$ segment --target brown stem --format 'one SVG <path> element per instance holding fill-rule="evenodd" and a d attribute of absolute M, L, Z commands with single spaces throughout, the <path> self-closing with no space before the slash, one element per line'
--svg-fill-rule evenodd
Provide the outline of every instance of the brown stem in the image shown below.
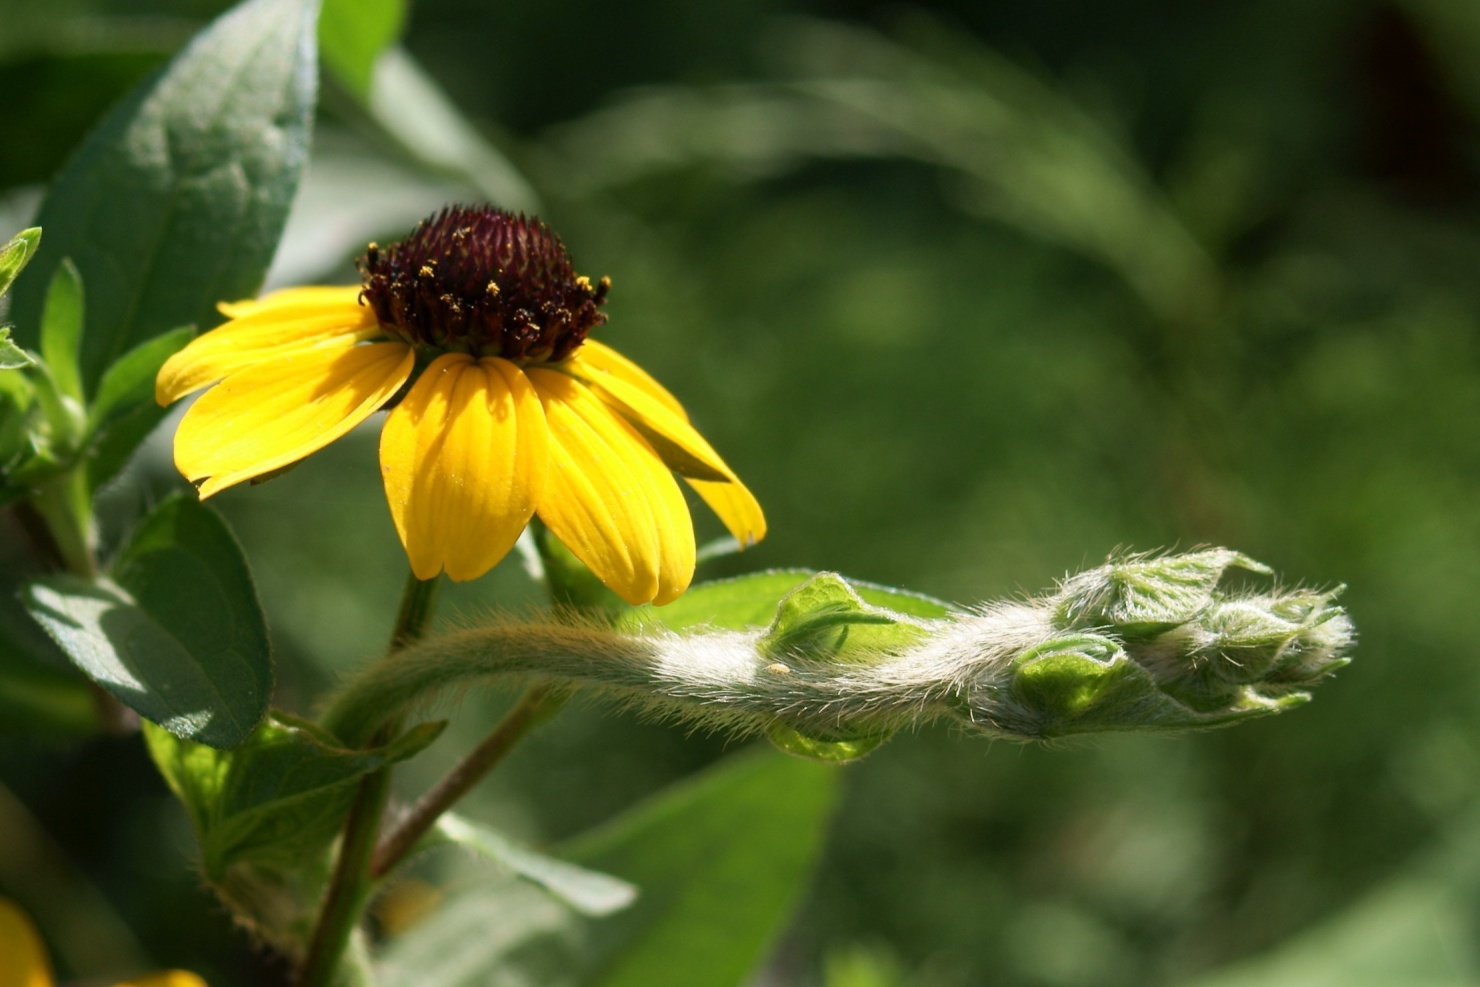
<path fill-rule="evenodd" d="M 536 685 L 529 688 L 514 707 L 494 728 L 486 738 L 451 769 L 436 785 L 425 793 L 376 848 L 370 868 L 371 876 L 379 878 L 394 868 L 432 827 L 440 816 L 476 785 L 512 748 L 528 731 L 553 715 L 564 703 L 564 697 L 552 697 L 550 685 Z"/>

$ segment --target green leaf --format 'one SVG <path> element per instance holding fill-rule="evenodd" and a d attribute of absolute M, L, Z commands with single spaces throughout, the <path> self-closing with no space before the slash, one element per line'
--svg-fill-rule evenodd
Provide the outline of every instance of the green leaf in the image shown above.
<path fill-rule="evenodd" d="M 0 296 L 6 292 L 35 253 L 42 237 L 42 229 L 34 227 L 22 231 L 10 239 L 0 250 Z"/>
<path fill-rule="evenodd" d="M 0 371 L 9 371 L 22 369 L 34 365 L 35 361 L 29 354 L 14 343 L 11 338 L 11 331 L 9 327 L 0 326 Z"/>
<path fill-rule="evenodd" d="M 781 599 L 817 574 L 804 568 L 766 571 L 729 579 L 706 582 L 694 586 L 680 599 L 660 608 L 646 606 L 635 609 L 621 620 L 619 627 L 631 631 L 646 626 L 658 625 L 675 631 L 703 627 L 738 630 L 771 624 Z M 937 618 L 949 615 L 953 609 L 947 604 L 924 595 L 855 580 L 846 580 L 847 584 L 867 603 L 911 617 Z"/>
<path fill-rule="evenodd" d="M 400 36 L 406 19 L 406 0 L 324 0 L 318 35 L 323 62 L 347 88 L 363 98 L 368 96 L 375 63 L 381 53 Z"/>
<path fill-rule="evenodd" d="M 391 943 L 385 954 L 384 987 L 481 987 L 493 983 L 537 983 L 547 987 L 732 987 L 752 973 L 784 925 L 815 862 L 837 794 L 837 771 L 760 747 L 730 759 L 636 807 L 561 851 L 561 856 L 632 882 L 641 890 L 637 902 L 622 912 L 601 920 L 587 919 L 523 884 L 481 885 L 453 895 L 438 913 Z"/>
<path fill-rule="evenodd" d="M 839 774 L 833 768 L 759 749 L 731 758 L 697 778 L 670 789 L 572 845 L 565 856 L 636 883 L 642 894 L 631 908 L 593 928 L 587 961 L 594 972 L 588 983 L 605 987 L 730 987 L 751 975 L 782 929 L 812 870 L 838 793 Z"/>
<path fill-rule="evenodd" d="M 217 301 L 254 295 L 270 262 L 305 162 L 316 91 L 316 0 L 247 0 L 213 22 L 161 71 L 133 92 L 94 131 L 56 181 L 40 212 L 47 236 L 37 261 L 41 277 L 20 283 L 13 312 L 22 345 L 36 348 L 45 284 L 65 256 L 73 258 L 92 296 L 81 353 L 82 383 L 90 391 L 119 354 L 180 324 L 215 325 Z"/>
<path fill-rule="evenodd" d="M 164 501 L 136 530 L 112 567 L 112 579 L 92 583 L 66 575 L 32 581 L 22 593 L 28 610 L 79 667 L 122 702 L 173 733 L 215 747 L 230 748 L 246 740 L 265 713 L 272 684 L 270 653 L 264 621 L 245 559 L 228 528 L 214 511 L 185 494 Z"/>
<path fill-rule="evenodd" d="M 153 338 L 132 349 L 111 366 L 103 376 L 89 411 L 89 484 L 95 490 L 114 477 L 140 444 L 169 411 L 154 401 L 154 383 L 162 364 L 196 335 L 194 327 L 183 327 Z"/>
<path fill-rule="evenodd" d="M 580 913 L 598 917 L 611 914 L 629 906 L 637 896 L 639 890 L 629 883 L 609 875 L 590 870 L 517 844 L 493 829 L 449 812 L 439 819 L 435 835 L 449 842 L 466 848 L 539 886 Z"/>
<path fill-rule="evenodd" d="M 148 724 L 144 736 L 156 765 L 191 817 L 201 848 L 203 869 L 208 880 L 220 881 L 230 865 L 247 862 L 286 866 L 325 851 L 342 826 L 359 778 L 417 754 L 437 738 L 445 723 L 422 723 L 386 746 L 365 750 L 346 750 L 313 724 L 276 713 L 257 728 L 243 745 L 226 752 L 181 738 Z"/>
<path fill-rule="evenodd" d="M 84 317 L 84 297 L 81 276 L 71 258 L 64 258 L 52 276 L 43 311 L 40 352 L 59 391 L 79 402 L 85 399 L 78 364 Z"/>

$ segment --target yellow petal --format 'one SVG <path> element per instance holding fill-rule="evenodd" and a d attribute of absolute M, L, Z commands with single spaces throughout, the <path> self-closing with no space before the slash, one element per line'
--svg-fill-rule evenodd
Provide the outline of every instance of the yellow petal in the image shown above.
<path fill-rule="evenodd" d="M 411 347 L 401 343 L 379 343 L 349 348 L 333 344 L 302 350 L 232 375 L 202 396 L 183 417 L 175 438 L 175 462 L 181 473 L 199 486 L 202 499 L 229 486 L 293 463 L 344 435 L 390 399 L 410 375 L 415 360 Z"/>
<path fill-rule="evenodd" d="M 38 933 L 25 913 L 8 899 L 0 898 L 0 987 L 52 987 L 54 981 L 46 954 Z"/>
<path fill-rule="evenodd" d="M 639 430 L 649 441 L 669 468 L 684 475 L 701 480 L 724 481 L 735 475 L 702 436 L 682 417 L 639 387 L 620 377 L 596 370 L 578 355 L 558 365 L 558 369 L 570 374 L 588 385 L 609 405 Z"/>
<path fill-rule="evenodd" d="M 205 981 L 197 975 L 187 971 L 173 970 L 156 973 L 117 984 L 116 987 L 208 987 Z"/>
<path fill-rule="evenodd" d="M 193 340 L 164 363 L 156 379 L 156 401 L 165 406 L 187 394 L 260 363 L 332 341 L 348 345 L 382 334 L 371 310 L 350 300 L 333 305 L 286 303 L 258 307 Z"/>
<path fill-rule="evenodd" d="M 395 524 L 417 579 L 430 579 L 445 569 L 450 579 L 461 582 L 483 575 L 509 552 L 532 516 L 545 480 L 548 458 L 548 434 L 541 404 L 532 384 L 514 364 L 494 356 L 476 360 L 462 353 L 437 357 L 389 416 L 381 435 L 380 453 L 386 493 Z"/>
<path fill-rule="evenodd" d="M 743 549 L 752 546 L 765 537 L 767 530 L 767 524 L 759 503 L 749 489 L 737 478 L 727 482 L 705 481 L 686 478 L 687 482 L 711 508 Z"/>
<path fill-rule="evenodd" d="M 681 403 L 655 379 L 638 365 L 623 355 L 600 342 L 592 339 L 587 339 L 576 352 L 576 356 L 589 367 L 615 376 L 637 387 L 687 422 L 688 416 Z"/>
<path fill-rule="evenodd" d="M 642 436 L 586 387 L 569 376 L 542 368 L 530 368 L 525 371 L 539 393 L 550 432 L 550 469 L 537 512 L 551 530 L 599 579 L 629 603 L 668 603 L 682 594 L 692 579 L 695 562 L 694 534 L 686 503 L 670 472 Z"/>
<path fill-rule="evenodd" d="M 285 305 L 295 305 L 333 307 L 357 304 L 362 287 L 358 285 L 342 286 L 301 286 L 278 290 L 260 298 L 218 303 L 216 309 L 229 318 L 240 318 L 265 309 Z"/>
<path fill-rule="evenodd" d="M 682 475 L 715 512 L 744 549 L 765 537 L 767 526 L 759 502 L 711 447 L 687 421 L 670 413 L 666 407 L 626 379 L 593 371 L 582 355 L 587 351 L 584 345 L 576 356 L 562 364 L 562 369 L 591 384 L 598 394 L 647 437 L 667 465 Z"/>

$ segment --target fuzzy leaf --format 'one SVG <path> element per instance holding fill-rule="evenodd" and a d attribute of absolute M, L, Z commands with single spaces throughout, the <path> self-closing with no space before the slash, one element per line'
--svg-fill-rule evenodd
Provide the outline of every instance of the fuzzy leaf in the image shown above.
<path fill-rule="evenodd" d="M 213 22 L 164 68 L 129 95 L 91 135 L 53 185 L 39 216 L 47 235 L 37 258 L 38 275 L 19 284 L 13 312 L 22 346 L 37 347 L 45 289 L 63 257 L 73 258 L 92 296 L 81 351 L 82 384 L 91 391 L 115 359 L 139 343 L 183 324 L 211 325 L 218 321 L 216 302 L 255 295 L 271 259 L 304 164 L 316 92 L 316 0 L 247 0 Z"/>

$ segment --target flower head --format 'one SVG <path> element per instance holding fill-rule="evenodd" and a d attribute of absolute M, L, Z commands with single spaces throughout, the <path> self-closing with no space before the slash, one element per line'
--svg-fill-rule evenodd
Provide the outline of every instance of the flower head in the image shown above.
<path fill-rule="evenodd" d="M 576 275 L 562 242 L 540 221 L 487 208 L 450 207 L 425 221 L 405 240 L 385 248 L 372 244 L 360 262 L 363 286 L 290 288 L 255 300 L 219 305 L 229 322 L 198 338 L 165 363 L 155 385 L 161 405 L 210 386 L 183 418 L 175 439 L 175 464 L 204 497 L 288 466 L 327 445 L 382 408 L 391 407 L 379 442 L 383 479 L 395 526 L 418 578 L 476 579 L 505 556 L 534 514 L 607 585 L 631 603 L 672 601 L 688 587 L 696 561 L 692 523 L 675 471 L 704 499 L 743 546 L 765 535 L 765 520 L 756 499 L 690 423 L 680 403 L 641 368 L 588 334 L 606 322 L 602 307 L 611 283 Z"/>

